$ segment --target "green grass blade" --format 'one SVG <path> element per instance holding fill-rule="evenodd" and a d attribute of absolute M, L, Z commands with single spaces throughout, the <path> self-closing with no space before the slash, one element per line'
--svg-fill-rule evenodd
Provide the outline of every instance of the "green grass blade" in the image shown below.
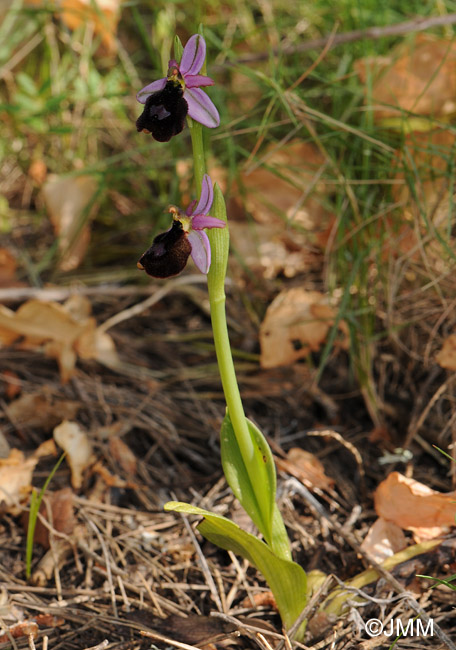
<path fill-rule="evenodd" d="M 39 493 L 39 494 L 33 489 L 31 496 L 30 508 L 26 542 L 26 578 L 29 579 L 31 575 L 31 566 L 33 551 L 33 547 L 34 537 L 37 519 L 42 500 L 49 484 L 60 465 L 65 457 L 65 452 L 60 457 L 50 473 Z"/>

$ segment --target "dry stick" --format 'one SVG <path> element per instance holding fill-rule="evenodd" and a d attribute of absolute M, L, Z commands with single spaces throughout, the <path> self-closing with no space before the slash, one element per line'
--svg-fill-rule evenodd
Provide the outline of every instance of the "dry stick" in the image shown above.
<path fill-rule="evenodd" d="M 291 639 L 304 621 L 308 621 L 310 619 L 317 607 L 324 599 L 327 595 L 330 588 L 333 584 L 334 580 L 334 576 L 327 576 L 322 584 L 312 596 L 292 627 L 288 631 L 287 636 Z M 284 640 L 278 645 L 277 650 L 282 650 L 284 644 Z"/>
<path fill-rule="evenodd" d="M 416 435 L 427 418 L 434 405 L 448 388 L 450 381 L 445 381 L 439 387 L 429 401 L 419 416 L 413 417 L 409 425 L 406 437 L 403 444 L 403 449 L 408 449 Z M 419 398 L 423 397 L 420 394 Z M 437 375 L 437 368 L 435 373 Z"/>
<path fill-rule="evenodd" d="M 43 288 L 39 287 L 0 288 L 0 301 L 11 303 L 21 302 L 25 299 L 31 298 L 47 302 L 52 301 L 63 301 L 74 295 L 112 297 L 132 296 L 144 294 L 148 295 L 158 290 L 149 286 L 129 285 L 131 286 L 119 286 L 115 284 L 100 284 L 95 286 L 90 286 L 73 285 L 69 287 L 56 286 Z"/>
<path fill-rule="evenodd" d="M 435 27 L 454 24 L 456 23 L 456 13 L 451 13 L 444 16 L 437 16 L 426 18 L 419 17 L 411 20 L 383 27 L 373 27 L 361 30 L 357 30 L 306 41 L 298 45 L 278 47 L 274 48 L 270 51 L 262 53 L 247 55 L 232 62 L 227 62 L 221 65 L 211 66 L 212 71 L 220 69 L 228 66 L 231 67 L 238 64 L 246 64 L 269 59 L 271 52 L 275 55 L 290 55 L 324 47 L 330 42 L 330 48 L 343 44 L 359 40 L 367 39 L 376 40 L 385 37 L 396 36 L 414 32 L 423 31 Z"/>
<path fill-rule="evenodd" d="M 188 521 L 188 519 L 181 514 L 181 517 L 194 546 L 197 555 L 210 592 L 215 603 L 221 613 L 223 610 L 222 604 L 213 578 L 210 572 L 208 564 L 194 533 Z"/>
<path fill-rule="evenodd" d="M 158 302 L 169 293 L 180 286 L 197 283 L 208 282 L 205 276 L 190 275 L 171 280 L 159 289 L 151 296 L 144 301 L 135 305 L 116 314 L 103 323 L 98 328 L 99 331 L 104 332 L 116 325 L 135 316 L 139 315 Z"/>
<path fill-rule="evenodd" d="M 403 594 L 409 605 L 420 617 L 427 625 L 431 620 L 413 596 L 405 590 L 398 580 L 386 569 L 380 565 L 353 540 L 351 536 L 346 534 L 338 523 L 334 521 L 324 508 L 304 485 L 300 483 L 297 479 L 291 478 L 290 482 L 296 490 L 319 515 L 326 520 L 335 531 L 360 554 L 367 560 L 374 570 L 378 573 L 395 589 L 398 594 Z M 456 650 L 456 646 L 434 620 L 433 623 L 433 629 L 440 640 L 446 644 L 448 650 Z"/>

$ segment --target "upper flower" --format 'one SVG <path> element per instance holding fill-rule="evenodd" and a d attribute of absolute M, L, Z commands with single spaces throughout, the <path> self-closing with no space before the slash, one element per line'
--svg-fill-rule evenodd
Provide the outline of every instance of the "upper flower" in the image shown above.
<path fill-rule="evenodd" d="M 170 207 L 170 212 L 173 216 L 173 226 L 167 231 L 157 236 L 153 241 L 152 245 L 142 256 L 137 265 L 139 269 L 144 270 L 153 277 L 166 278 L 178 274 L 183 270 L 190 254 L 198 269 L 203 273 L 208 274 L 211 262 L 211 251 L 209 239 L 204 228 L 222 228 L 226 225 L 223 220 L 213 217 L 208 214 L 213 202 L 213 186 L 210 178 L 206 173 L 203 178 L 200 199 L 192 202 L 184 214 L 175 207 Z"/>
<path fill-rule="evenodd" d="M 173 60 L 169 60 L 167 77 L 160 79 L 149 84 L 139 91 L 136 97 L 139 102 L 145 105 L 144 111 L 138 119 L 136 123 L 138 131 L 150 132 L 154 138 L 160 141 L 167 141 L 174 135 L 182 131 L 187 113 L 193 119 L 210 128 L 216 128 L 220 123 L 219 113 L 213 103 L 201 87 L 213 85 L 214 81 L 209 77 L 199 74 L 204 62 L 206 54 L 206 45 L 204 39 L 201 35 L 197 34 L 191 37 L 184 48 L 180 64 Z"/>

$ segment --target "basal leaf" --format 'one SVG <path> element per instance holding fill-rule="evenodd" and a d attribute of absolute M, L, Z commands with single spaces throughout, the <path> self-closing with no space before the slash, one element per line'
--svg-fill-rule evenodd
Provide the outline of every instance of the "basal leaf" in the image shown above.
<path fill-rule="evenodd" d="M 172 510 L 188 514 L 194 514 L 204 517 L 203 521 L 198 525 L 198 529 L 205 538 L 220 547 L 233 552 L 245 558 L 262 573 L 274 596 L 283 622 L 288 630 L 298 618 L 306 603 L 306 574 L 302 567 L 294 562 L 277 557 L 265 543 L 243 530 L 233 522 L 221 516 L 191 505 L 179 502 L 170 502 L 165 505 L 165 510 Z M 297 633 L 295 638 L 300 639 L 304 632 L 304 624 Z"/>

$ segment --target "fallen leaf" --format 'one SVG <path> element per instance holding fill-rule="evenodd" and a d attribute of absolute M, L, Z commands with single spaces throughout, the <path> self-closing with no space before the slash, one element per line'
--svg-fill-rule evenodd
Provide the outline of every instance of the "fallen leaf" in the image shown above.
<path fill-rule="evenodd" d="M 298 140 L 289 141 L 285 146 L 270 145 L 260 157 L 261 166 L 255 165 L 252 171 L 244 170 L 241 174 L 242 187 L 245 193 L 247 209 L 258 223 L 280 223 L 308 230 L 319 229 L 329 215 L 321 203 L 321 198 L 326 192 L 325 184 L 319 180 L 318 173 L 326 161 L 315 145 Z"/>
<path fill-rule="evenodd" d="M 77 490 L 81 488 L 84 470 L 93 462 L 92 445 L 87 435 L 76 422 L 66 420 L 54 429 L 53 435 L 56 442 L 67 454 L 67 461 L 71 470 L 71 481 L 73 488 Z"/>
<path fill-rule="evenodd" d="M 438 352 L 435 358 L 437 363 L 442 367 L 451 370 L 456 370 L 456 334 L 452 334 L 445 339 L 443 343 L 442 349 Z"/>
<path fill-rule="evenodd" d="M 27 498 L 32 488 L 31 484 L 33 471 L 39 459 L 32 457 L 26 459 L 22 451 L 16 449 L 11 449 L 8 458 L 0 458 L 0 508 L 5 508 L 12 514 L 17 514 L 20 510 L 19 504 Z"/>
<path fill-rule="evenodd" d="M 242 171 L 240 177 L 240 189 L 234 185 L 230 202 L 230 213 L 236 212 L 238 220 L 245 217 L 245 209 L 250 213 L 256 223 L 240 224 L 232 220 L 234 249 L 242 251 L 243 260 L 252 257 L 252 252 L 259 258 L 265 277 L 272 278 L 282 273 L 287 277 L 293 277 L 311 266 L 320 234 L 326 230 L 331 217 L 324 205 L 327 189 L 320 176 L 326 161 L 316 146 L 299 140 L 292 140 L 284 146 L 270 145 L 259 157 L 261 164 Z M 236 233 L 244 225 L 244 233 Z M 240 202 L 239 196 L 244 197 L 244 203 Z M 250 253 L 245 250 L 248 245 Z"/>
<path fill-rule="evenodd" d="M 408 544 L 405 536 L 401 528 L 397 524 L 379 517 L 370 528 L 366 536 L 361 545 L 361 549 L 368 553 L 376 562 L 380 563 L 397 552 L 406 548 Z"/>
<path fill-rule="evenodd" d="M 71 488 L 67 487 L 52 493 L 46 493 L 43 501 L 40 507 L 40 513 L 45 520 L 49 522 L 53 529 L 66 535 L 71 535 L 76 524 L 76 520 L 74 512 L 74 494 Z M 46 550 L 50 548 L 50 543 L 49 538 L 50 534 L 49 530 L 39 517 L 36 522 L 34 537 L 34 543 L 38 543 Z M 29 514 L 28 510 L 22 520 L 22 523 L 25 530 L 28 528 Z"/>
<path fill-rule="evenodd" d="M 39 626 L 47 628 L 51 627 L 56 628 L 54 627 L 59 627 L 65 624 L 65 619 L 48 613 L 44 613 L 40 614 L 37 614 L 34 619 Z"/>
<path fill-rule="evenodd" d="M 84 34 L 88 26 L 100 37 L 104 51 L 111 55 L 116 51 L 117 47 L 115 36 L 120 15 L 121 4 L 121 0 L 54 0 L 53 5 L 55 13 L 70 30 L 76 30 L 84 28 Z M 33 6 L 41 6 L 45 8 L 48 6 L 44 0 L 25 0 L 25 4 Z"/>
<path fill-rule="evenodd" d="M 74 348 L 78 356 L 82 359 L 94 359 L 110 368 L 116 368 L 119 364 L 119 358 L 113 341 L 110 335 L 102 331 L 98 329 L 87 329 L 75 342 Z"/>
<path fill-rule="evenodd" d="M 33 456 L 39 459 L 45 457 L 53 456 L 57 456 L 57 448 L 54 440 L 52 438 L 42 442 L 37 449 L 33 452 Z"/>
<path fill-rule="evenodd" d="M 394 48 L 389 56 L 360 60 L 355 67 L 362 81 L 367 85 L 368 73 L 373 75 L 372 91 L 369 97 L 372 103 L 374 115 L 377 120 L 383 120 L 390 117 L 404 119 L 403 110 L 419 115 L 446 116 L 453 114 L 456 110 L 456 44 L 451 40 L 435 38 L 421 34 L 416 37 L 414 45 L 407 41 Z"/>
<path fill-rule="evenodd" d="M 264 369 L 289 364 L 307 356 L 311 351 L 318 351 L 325 341 L 337 315 L 337 310 L 328 304 L 327 296 L 315 291 L 307 291 L 300 287 L 283 290 L 269 306 L 260 328 L 261 364 Z M 348 330 L 345 322 L 339 321 L 339 328 L 344 336 L 340 344 L 346 348 L 348 339 Z"/>
<path fill-rule="evenodd" d="M 6 387 L 5 392 L 8 399 L 12 400 L 20 394 L 22 389 L 22 383 L 18 375 L 14 372 L 7 369 L 2 372 L 2 380 L 6 383 Z"/>
<path fill-rule="evenodd" d="M 267 607 L 273 609 L 277 611 L 277 603 L 272 592 L 270 591 L 266 591 L 264 592 L 260 592 L 255 594 L 251 594 L 247 597 L 240 603 L 240 607 L 251 608 L 253 604 L 256 607 Z"/>
<path fill-rule="evenodd" d="M 37 158 L 32 161 L 28 170 L 28 174 L 33 181 L 39 186 L 43 185 L 47 177 L 47 166 L 44 160 L 40 158 Z"/>
<path fill-rule="evenodd" d="M 44 302 L 37 300 L 30 300 L 20 306 L 16 312 L 5 308 L 0 311 L 0 325 L 4 328 L 15 334 L 15 338 L 24 337 L 26 345 L 36 346 L 50 339 L 58 340 L 71 346 L 84 329 L 85 325 L 74 320 L 62 304 L 51 302 Z"/>
<path fill-rule="evenodd" d="M 287 231 L 283 223 L 262 224 L 248 223 L 237 221 L 230 221 L 230 241 L 237 258 L 242 260 L 242 265 L 258 273 L 267 279 L 272 279 L 281 274 L 289 279 L 299 274 L 310 270 L 321 265 L 321 256 L 305 238 L 301 238 L 299 245 L 293 239 L 292 233 Z"/>
<path fill-rule="evenodd" d="M 43 185 L 42 192 L 45 204 L 56 234 L 59 238 L 59 250 L 62 256 L 58 267 L 64 271 L 73 270 L 78 267 L 85 255 L 90 239 L 90 228 L 89 221 L 94 215 L 94 207 L 91 203 L 98 186 L 97 181 L 91 176 L 60 177 L 52 173 Z"/>
<path fill-rule="evenodd" d="M 137 489 L 138 485 L 129 480 L 125 480 L 116 474 L 111 473 L 105 465 L 102 462 L 98 461 L 92 466 L 92 472 L 98 475 L 104 484 L 110 488 L 117 487 L 115 488 L 120 488 Z M 98 486 L 102 491 L 103 486 Z"/>
<path fill-rule="evenodd" d="M 127 475 L 134 475 L 136 472 L 137 464 L 137 460 L 135 455 L 124 441 L 118 437 L 111 437 L 108 443 L 110 452 L 112 456 L 122 468 Z"/>
<path fill-rule="evenodd" d="M 6 643 L 10 642 L 11 638 L 19 638 L 27 636 L 31 636 L 32 638 L 36 638 L 38 631 L 38 626 L 36 622 L 28 620 L 12 625 L 7 628 L 7 632 L 0 634 L 0 643 Z"/>
<path fill-rule="evenodd" d="M 18 429 L 25 427 L 39 428 L 50 431 L 59 423 L 64 419 L 69 419 L 74 418 L 79 408 L 79 403 L 74 401 L 66 400 L 53 400 L 51 396 L 44 394 L 28 393 L 24 393 L 7 407 L 8 416 Z"/>
<path fill-rule="evenodd" d="M 70 29 L 75 30 L 88 23 L 93 25 L 94 32 L 100 36 L 103 45 L 106 51 L 111 54 L 115 52 L 117 48 L 115 36 L 120 15 L 121 0 L 83 0 L 61 0 L 61 19 Z"/>
<path fill-rule="evenodd" d="M 393 256 L 400 254 L 407 254 L 408 258 L 420 259 L 422 255 L 423 241 L 430 240 L 426 245 L 426 258 L 428 266 L 433 265 L 439 273 L 445 273 L 446 269 L 442 266 L 448 257 L 441 241 L 447 241 L 448 220 L 452 212 L 453 195 L 448 183 L 448 178 L 456 140 L 456 135 L 448 128 L 439 127 L 421 132 L 415 131 L 405 135 L 403 144 L 397 153 L 394 166 L 397 170 L 394 176 L 395 183 L 392 187 L 392 194 L 396 202 L 403 206 L 401 218 L 387 214 L 382 228 L 386 228 L 387 236 L 381 235 L 384 241 L 383 252 Z M 430 231 L 434 236 L 429 238 Z"/>
<path fill-rule="evenodd" d="M 97 328 L 95 319 L 90 316 L 91 310 L 90 302 L 82 296 L 73 296 L 62 305 L 54 302 L 44 302 L 37 300 L 31 300 L 20 306 L 16 312 L 0 305 L 0 343 L 10 345 L 23 336 L 22 347 L 34 348 L 43 346 L 46 354 L 58 360 L 62 381 L 66 382 L 73 375 L 78 354 L 83 359 L 94 359 L 110 367 L 116 367 L 119 363 L 114 344 L 110 336 Z"/>
<path fill-rule="evenodd" d="M 294 447 L 289 450 L 286 459 L 276 458 L 276 464 L 278 468 L 285 471 L 295 477 L 305 485 L 311 489 L 316 488 L 327 490 L 331 489 L 334 485 L 334 480 L 327 476 L 323 465 L 317 457 L 301 448 Z"/>
<path fill-rule="evenodd" d="M 17 262 L 16 259 L 9 250 L 4 248 L 0 248 L 0 287 L 7 287 L 16 286 L 17 282 L 16 275 Z"/>
<path fill-rule="evenodd" d="M 378 516 L 395 523 L 403 529 L 412 531 L 417 541 L 429 540 L 439 536 L 446 532 L 450 527 L 455 526 L 456 508 L 456 492 L 446 493 L 440 493 L 417 481 L 407 477 L 397 472 L 392 472 L 376 489 L 374 497 L 375 509 Z"/>

